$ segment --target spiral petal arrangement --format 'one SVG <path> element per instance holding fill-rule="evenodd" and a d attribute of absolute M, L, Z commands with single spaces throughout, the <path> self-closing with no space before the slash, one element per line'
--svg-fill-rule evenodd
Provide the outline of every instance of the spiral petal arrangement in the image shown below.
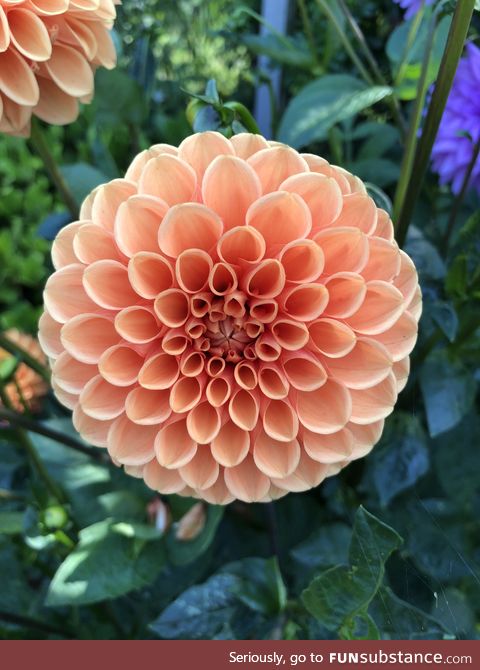
<path fill-rule="evenodd" d="M 89 443 L 107 448 L 113 461 L 157 491 L 198 497 L 212 503 L 271 501 L 291 491 L 305 491 L 369 452 L 378 439 L 409 373 L 409 355 L 416 341 L 422 299 L 413 262 L 395 243 L 389 215 L 377 207 L 358 178 L 315 155 L 298 153 L 286 145 L 268 142 L 260 135 L 240 134 L 228 139 L 213 131 L 189 136 L 177 148 L 158 144 L 136 156 L 125 176 L 97 188 L 83 203 L 79 220 L 62 229 L 53 244 L 52 257 L 56 270 L 45 287 L 45 310 L 40 322 L 40 343 L 52 362 L 53 387 L 59 401 L 73 410 L 74 426 Z"/>
<path fill-rule="evenodd" d="M 94 88 L 94 71 L 99 66 L 113 68 L 116 62 L 116 52 L 109 32 L 116 15 L 115 0 L 0 0 L 0 132 L 15 135 L 28 135 L 30 131 L 30 121 L 32 114 L 49 123 L 59 125 L 70 123 L 78 117 L 79 102 L 90 102 Z"/>

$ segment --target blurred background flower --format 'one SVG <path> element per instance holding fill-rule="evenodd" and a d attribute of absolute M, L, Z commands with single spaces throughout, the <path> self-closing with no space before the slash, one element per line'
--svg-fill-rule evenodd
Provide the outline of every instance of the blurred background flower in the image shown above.
<path fill-rule="evenodd" d="M 408 19 L 415 15 L 419 11 L 422 6 L 428 6 L 433 4 L 436 0 L 394 0 L 395 4 L 396 3 L 405 10 L 405 18 Z"/>
<path fill-rule="evenodd" d="M 14 373 L 9 376 L 7 382 L 3 387 L 3 392 L 6 397 L 6 401 L 12 408 L 21 413 L 30 411 L 37 412 L 41 407 L 41 402 L 48 392 L 48 386 L 45 380 L 25 363 L 21 362 L 14 367 Z M 44 366 L 47 360 L 37 340 L 28 334 L 22 333 L 15 329 L 11 329 L 3 333 L 13 344 L 19 346 Z M 0 347 L 0 365 L 4 366 L 10 360 L 14 365 L 15 357 Z"/>
<path fill-rule="evenodd" d="M 30 131 L 30 119 L 32 114 L 49 123 L 56 124 L 67 124 L 75 120 L 79 112 L 79 102 L 91 102 L 94 88 L 94 71 L 100 65 L 109 68 L 114 67 L 116 60 L 115 48 L 109 31 L 116 16 L 115 0 L 105 0 L 100 3 L 66 1 L 25 3 L 0 0 L 0 132 L 16 135 L 28 135 Z"/>
<path fill-rule="evenodd" d="M 441 184 L 451 184 L 451 190 L 458 195 L 470 169 L 469 187 L 475 189 L 480 195 L 480 159 L 478 154 L 480 139 L 480 55 L 480 49 L 473 42 L 466 45 L 465 54 L 459 64 L 432 152 L 432 169 L 439 174 Z"/>

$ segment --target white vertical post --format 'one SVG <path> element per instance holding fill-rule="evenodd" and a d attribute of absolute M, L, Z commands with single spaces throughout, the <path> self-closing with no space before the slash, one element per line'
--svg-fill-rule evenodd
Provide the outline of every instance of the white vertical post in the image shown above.
<path fill-rule="evenodd" d="M 271 138 L 272 134 L 272 113 L 270 99 L 270 93 L 266 84 L 261 84 L 256 88 L 255 103 L 255 116 L 261 133 L 267 138 Z M 289 9 L 289 0 L 262 0 L 262 13 L 264 20 L 282 34 L 286 34 Z M 280 100 L 281 80 L 281 67 L 271 63 L 268 56 L 260 55 L 257 64 L 259 69 L 264 72 L 271 78 L 273 93 L 277 102 Z M 269 34 L 268 28 L 262 24 L 260 27 L 260 36 Z"/>

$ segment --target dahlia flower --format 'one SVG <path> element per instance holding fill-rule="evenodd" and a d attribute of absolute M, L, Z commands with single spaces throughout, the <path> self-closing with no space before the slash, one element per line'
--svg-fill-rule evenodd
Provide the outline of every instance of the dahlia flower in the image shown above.
<path fill-rule="evenodd" d="M 466 46 L 466 54 L 460 61 L 443 115 L 439 129 L 432 152 L 432 169 L 439 174 L 441 184 L 451 183 L 452 192 L 456 194 L 460 191 L 468 168 L 472 160 L 475 146 L 480 140 L 480 95 L 474 93 L 480 88 L 480 50 L 475 44 L 471 43 Z M 469 183 L 480 194 L 480 161 L 477 157 Z"/>
<path fill-rule="evenodd" d="M 405 19 L 409 19 L 417 13 L 423 5 L 425 6 L 432 5 L 435 0 L 392 0 L 397 4 L 405 10 Z"/>
<path fill-rule="evenodd" d="M 113 68 L 116 61 L 115 49 L 109 31 L 116 15 L 115 6 L 118 0 L 0 0 L 0 132 L 16 135 L 28 135 L 30 131 L 30 120 L 32 114 L 49 123 L 60 125 L 70 123 L 78 117 L 79 102 L 90 102 L 94 88 L 93 73 L 98 66 Z"/>
<path fill-rule="evenodd" d="M 198 497 L 221 505 L 233 500 L 266 501 L 313 487 L 351 461 L 368 453 L 380 436 L 384 422 L 406 381 L 421 308 L 421 297 L 414 263 L 395 243 L 389 214 L 377 208 L 360 179 L 322 159 L 248 133 L 228 138 L 212 131 L 187 137 L 178 148 L 158 144 L 136 156 L 123 179 L 116 179 L 94 190 L 81 207 L 80 220 L 60 230 L 51 252 L 56 270 L 45 286 L 45 310 L 40 322 L 40 342 L 52 361 L 53 387 L 60 402 L 73 410 L 73 423 L 86 441 L 108 449 L 113 461 L 157 491 Z"/>
<path fill-rule="evenodd" d="M 39 409 L 41 399 L 47 394 L 48 388 L 47 384 L 38 373 L 33 370 L 24 363 L 20 363 L 16 368 L 13 379 L 5 386 L 3 390 L 9 402 L 16 411 L 23 412 L 27 409 L 34 411 Z M 15 344 L 19 346 L 42 364 L 46 364 L 46 358 L 37 340 L 27 334 L 22 333 L 15 329 L 10 329 L 4 333 L 7 338 Z M 0 347 L 0 363 L 12 357 L 10 353 Z"/>

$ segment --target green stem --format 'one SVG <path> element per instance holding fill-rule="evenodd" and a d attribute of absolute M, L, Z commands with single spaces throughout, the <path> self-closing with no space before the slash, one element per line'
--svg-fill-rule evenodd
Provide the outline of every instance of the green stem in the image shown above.
<path fill-rule="evenodd" d="M 417 36 L 424 14 L 424 1 L 413 19 L 407 37 L 407 39 L 400 63 L 396 74 L 394 78 L 394 86 L 397 86 L 402 79 L 407 63 L 407 59 L 414 42 Z"/>
<path fill-rule="evenodd" d="M 448 243 L 455 226 L 456 220 L 468 188 L 469 182 L 474 168 L 480 154 L 480 137 L 474 146 L 471 160 L 468 166 L 459 192 L 455 199 L 449 218 L 442 245 L 445 253 L 448 247 Z"/>
<path fill-rule="evenodd" d="M 56 161 L 50 149 L 49 145 L 37 120 L 33 117 L 31 128 L 30 142 L 33 147 L 44 163 L 45 168 L 57 190 L 75 220 L 78 216 L 78 206 L 73 195 L 63 177 Z"/>
<path fill-rule="evenodd" d="M 424 179 L 434 142 L 462 52 L 467 35 L 474 7 L 475 0 L 461 0 L 456 6 L 445 49 L 440 66 L 438 77 L 428 110 L 421 138 L 418 144 L 412 171 L 398 221 L 396 238 L 401 247 L 404 243 L 414 210 Z"/>
<path fill-rule="evenodd" d="M 230 109 L 236 113 L 239 117 L 244 127 L 251 133 L 260 134 L 260 131 L 257 124 L 255 119 L 248 109 L 241 103 L 236 101 L 228 102 L 223 105 L 223 106 Z"/>
<path fill-rule="evenodd" d="M 76 440 L 60 432 L 50 428 L 36 421 L 16 412 L 10 408 L 0 406 L 0 420 L 5 420 L 15 426 L 33 433 L 39 434 L 62 444 L 79 452 L 87 455 L 97 460 L 101 460 L 101 451 L 95 451 Z"/>
<path fill-rule="evenodd" d="M 4 333 L 0 333 L 0 348 L 15 356 L 25 363 L 29 367 L 39 374 L 45 381 L 50 382 L 50 373 L 48 369 L 21 347 L 10 340 Z"/>
<path fill-rule="evenodd" d="M 37 453 L 27 433 L 23 428 L 16 426 L 15 431 L 16 436 L 20 444 L 26 452 L 31 462 L 43 481 L 47 489 L 54 498 L 60 502 L 65 502 L 64 494 L 51 477 Z M 10 401 L 3 389 L 0 389 L 0 398 L 3 406 L 0 406 L 0 419 L 15 416 L 17 413 L 13 411 Z"/>
<path fill-rule="evenodd" d="M 379 66 L 358 23 L 350 11 L 344 0 L 338 0 L 338 4 L 346 20 L 358 42 L 361 48 L 365 58 L 371 69 L 374 78 L 379 85 L 387 86 L 388 83 L 383 75 Z M 385 99 L 390 108 L 393 117 L 402 134 L 406 135 L 406 124 L 401 112 L 400 105 L 394 93 Z"/>
<path fill-rule="evenodd" d="M 358 57 L 347 35 L 338 21 L 337 18 L 330 8 L 329 3 L 325 0 L 316 0 L 317 3 L 320 9 L 325 15 L 331 23 L 351 60 L 363 78 L 369 85 L 373 85 L 374 81 L 362 62 Z"/>
<path fill-rule="evenodd" d="M 68 628 L 53 626 L 45 622 L 29 617 L 23 615 L 19 615 L 11 612 L 0 611 L 0 620 L 12 624 L 21 626 L 32 629 L 41 631 L 48 634 L 61 635 L 64 637 L 72 639 L 74 632 L 68 629 Z"/>
<path fill-rule="evenodd" d="M 297 0 L 298 5 L 301 17 L 303 28 L 309 47 L 311 53 L 314 60 L 317 65 L 318 63 L 318 54 L 312 29 L 309 15 L 305 0 Z"/>
<path fill-rule="evenodd" d="M 404 200 L 408 185 L 411 177 L 412 169 L 418 138 L 418 130 L 421 122 L 428 86 L 428 71 L 431 55 L 431 49 L 433 42 L 436 26 L 436 19 L 432 18 L 428 34 L 422 65 L 421 75 L 406 140 L 405 150 L 403 156 L 399 181 L 397 187 L 394 198 L 393 215 L 394 222 L 399 215 L 401 206 Z"/>

